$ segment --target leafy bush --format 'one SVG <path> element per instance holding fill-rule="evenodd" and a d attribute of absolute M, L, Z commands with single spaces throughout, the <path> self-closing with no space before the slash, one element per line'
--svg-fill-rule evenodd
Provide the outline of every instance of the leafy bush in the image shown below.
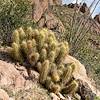
<path fill-rule="evenodd" d="M 31 6 L 29 1 L 27 0 L 0 0 L 0 42 L 1 42 L 0 44 L 3 42 L 4 45 L 9 43 L 10 41 L 11 43 L 11 34 L 13 31 L 14 30 L 19 27 L 22 26 L 32 25 L 33 23 L 33 21 L 31 19 Z"/>
<path fill-rule="evenodd" d="M 100 97 L 96 97 L 95 100 L 100 100 Z"/>

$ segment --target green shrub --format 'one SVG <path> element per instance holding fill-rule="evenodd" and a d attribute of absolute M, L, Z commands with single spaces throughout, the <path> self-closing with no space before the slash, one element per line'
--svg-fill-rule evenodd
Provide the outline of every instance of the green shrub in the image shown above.
<path fill-rule="evenodd" d="M 28 0 L 0 0 L 0 43 L 1 41 L 0 45 L 2 43 L 4 44 L 2 45 L 9 44 L 10 41 L 11 43 L 11 34 L 13 31 L 14 30 L 17 28 L 21 27 L 22 26 L 34 25 L 32 20 L 31 19 L 31 9 L 32 11 L 30 3 Z"/>
<path fill-rule="evenodd" d="M 100 100 L 100 97 L 96 97 L 95 100 Z"/>

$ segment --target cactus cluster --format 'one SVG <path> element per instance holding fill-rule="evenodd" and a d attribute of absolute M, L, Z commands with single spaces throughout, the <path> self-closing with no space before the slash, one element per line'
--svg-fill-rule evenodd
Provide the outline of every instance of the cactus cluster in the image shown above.
<path fill-rule="evenodd" d="M 40 83 L 44 85 L 47 89 L 55 93 L 61 92 L 67 94 L 74 94 L 76 91 L 78 87 L 78 83 L 72 78 L 72 74 L 75 67 L 75 65 L 73 64 L 65 65 L 63 62 L 63 61 L 65 58 L 65 57 L 69 52 L 69 47 L 67 42 L 66 41 L 62 42 L 57 41 L 57 40 L 54 33 L 50 30 L 44 28 L 42 29 L 34 29 L 34 30 L 30 27 L 29 26 L 26 30 L 22 28 L 20 28 L 14 31 L 12 37 L 13 40 L 12 47 L 10 47 L 9 46 L 8 51 L 14 59 L 18 61 L 23 64 L 26 60 L 30 65 L 31 67 L 36 69 L 40 74 L 40 78 L 39 79 Z"/>

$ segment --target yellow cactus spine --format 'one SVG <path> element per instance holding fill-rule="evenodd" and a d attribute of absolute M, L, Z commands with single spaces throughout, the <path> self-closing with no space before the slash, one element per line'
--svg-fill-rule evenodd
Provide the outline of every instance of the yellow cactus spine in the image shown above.
<path fill-rule="evenodd" d="M 54 92 L 56 94 L 60 92 L 61 90 L 61 88 L 59 84 L 52 84 L 50 88 L 52 92 Z"/>
<path fill-rule="evenodd" d="M 37 45 L 35 39 L 32 39 L 32 45 L 33 51 L 37 51 Z"/>
<path fill-rule="evenodd" d="M 43 48 L 47 50 L 48 48 L 48 44 L 46 43 L 45 42 Z"/>
<path fill-rule="evenodd" d="M 39 79 L 41 84 L 44 84 L 47 78 L 47 76 L 49 72 L 49 60 L 45 60 L 42 65 L 41 71 L 40 74 L 40 79 Z"/>
<path fill-rule="evenodd" d="M 45 34 L 44 33 L 40 33 L 38 36 L 37 40 L 36 40 L 38 44 L 38 50 L 40 51 L 44 45 L 45 41 Z"/>
<path fill-rule="evenodd" d="M 22 27 L 21 26 L 18 30 L 20 39 L 21 41 L 25 39 L 26 35 Z"/>
<path fill-rule="evenodd" d="M 52 86 L 54 83 L 53 84 L 52 80 L 50 76 L 48 76 L 45 82 L 45 87 L 49 90 L 50 90 Z"/>
<path fill-rule="evenodd" d="M 51 51 L 48 56 L 48 58 L 50 62 L 54 62 L 55 60 L 55 52 L 53 51 Z"/>
<path fill-rule="evenodd" d="M 69 46 L 67 41 L 64 41 L 64 44 L 66 48 L 66 54 L 70 53 L 69 52 Z"/>
<path fill-rule="evenodd" d="M 51 31 L 49 31 L 48 37 L 54 38 L 53 39 L 56 43 L 56 39 L 55 34 Z"/>
<path fill-rule="evenodd" d="M 22 49 L 24 54 L 27 56 L 28 50 L 26 41 L 22 41 L 21 48 Z"/>
<path fill-rule="evenodd" d="M 39 53 L 34 52 L 30 54 L 29 57 L 29 61 L 32 66 L 34 66 L 37 62 L 38 61 L 40 56 Z"/>
<path fill-rule="evenodd" d="M 28 27 L 26 33 L 28 39 L 31 40 L 33 35 L 33 29 L 30 27 Z"/>
<path fill-rule="evenodd" d="M 74 79 L 71 83 L 64 88 L 62 89 L 62 93 L 67 94 L 73 94 L 77 91 L 78 87 L 78 84 Z"/>
<path fill-rule="evenodd" d="M 42 49 L 40 55 L 40 61 L 43 62 L 47 57 L 47 50 L 46 49 Z"/>
<path fill-rule="evenodd" d="M 16 30 L 15 30 L 12 35 L 13 42 L 17 43 L 18 45 L 20 43 L 19 32 Z"/>
<path fill-rule="evenodd" d="M 53 41 L 52 42 L 50 45 L 50 49 L 51 51 L 55 51 L 57 47 L 57 43 Z"/>
<path fill-rule="evenodd" d="M 61 65 L 58 65 L 58 72 L 59 76 L 62 76 L 65 68 L 63 64 L 59 64 Z"/>
<path fill-rule="evenodd" d="M 15 60 L 20 61 L 22 63 L 23 62 L 20 50 L 20 46 L 16 43 L 14 43 L 12 44 L 13 52 L 12 53 Z"/>
<path fill-rule="evenodd" d="M 31 40 L 28 40 L 27 43 L 28 54 L 31 54 L 33 51 L 33 44 Z"/>
<path fill-rule="evenodd" d="M 39 73 L 40 73 L 42 66 L 41 62 L 38 62 L 36 66 L 37 69 Z"/>
<path fill-rule="evenodd" d="M 70 66 L 68 66 L 64 72 L 63 75 L 62 80 L 62 84 L 65 85 L 69 82 L 72 76 L 72 67 Z"/>
<path fill-rule="evenodd" d="M 66 48 L 64 44 L 65 43 L 61 43 L 59 46 L 60 50 L 58 56 L 56 60 L 57 63 L 61 63 L 64 59 L 67 53 Z"/>
<path fill-rule="evenodd" d="M 59 82 L 60 80 L 59 74 L 58 74 L 57 70 L 53 70 L 55 71 L 52 71 L 51 75 L 53 82 Z"/>

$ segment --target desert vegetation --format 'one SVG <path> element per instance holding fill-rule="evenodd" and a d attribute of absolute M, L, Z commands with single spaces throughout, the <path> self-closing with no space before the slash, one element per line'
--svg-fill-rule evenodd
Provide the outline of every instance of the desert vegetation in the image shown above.
<path fill-rule="evenodd" d="M 63 23 L 66 29 L 66 30 L 61 37 L 62 37 L 60 41 L 67 40 L 69 44 L 70 48 L 70 54 L 75 57 L 81 61 L 81 63 L 85 65 L 87 69 L 87 73 L 98 82 L 96 83 L 98 84 L 100 83 L 99 80 L 100 68 L 99 70 L 100 62 L 100 49 L 99 45 L 100 41 L 100 33 L 95 31 L 93 27 L 94 27 L 94 24 L 98 27 L 96 24 L 96 22 L 92 19 L 92 15 L 95 9 L 99 2 L 99 0 L 98 0 L 96 4 L 95 5 L 94 9 L 89 14 L 87 9 L 86 13 L 82 13 L 79 11 L 80 7 L 79 8 L 75 7 L 73 8 L 75 9 L 70 8 L 66 5 L 62 6 L 63 7 L 59 6 L 53 7 L 52 10 L 55 15 L 60 18 L 60 19 Z M 94 2 L 96 2 L 96 0 L 93 0 L 93 1 L 89 7 L 88 7 L 90 11 L 92 8 L 93 5 L 94 7 Z M 93 42 L 93 41 L 96 41 L 95 46 Z M 82 0 L 81 4 L 85 1 L 83 0 Z M 76 4 L 78 1 L 76 0 Z M 99 85 L 98 86 L 99 88 Z"/>
<path fill-rule="evenodd" d="M 24 65 L 27 69 L 31 70 L 35 70 L 40 74 L 39 78 L 39 82 L 50 92 L 52 92 L 56 94 L 60 92 L 64 95 L 70 94 L 71 95 L 75 98 L 75 100 L 79 99 L 80 95 L 77 92 L 79 88 L 79 84 L 77 80 L 73 78 L 73 73 L 76 66 L 74 63 L 64 64 L 63 62 L 66 56 L 69 55 L 73 56 L 79 60 L 80 62 L 86 66 L 88 76 L 92 78 L 96 81 L 97 87 L 98 88 L 100 88 L 100 43 L 100 30 L 97 34 L 94 29 L 94 25 L 96 25 L 96 23 L 91 16 L 92 16 L 93 13 L 100 0 L 97 1 L 94 8 L 92 12 L 89 11 L 94 4 L 95 0 L 93 0 L 93 1 L 88 9 L 85 13 L 80 12 L 80 9 L 85 0 L 82 0 L 81 5 L 78 7 L 75 5 L 73 9 L 68 7 L 67 5 L 55 5 L 50 7 L 49 9 L 63 24 L 66 30 L 62 33 L 56 32 L 58 31 L 54 29 L 50 30 L 47 28 L 40 28 L 33 18 L 33 12 L 34 8 L 31 1 L 25 0 L 1 0 L 0 3 L 0 46 L 6 48 L 7 52 L 16 63 L 17 61 L 20 65 Z M 100 98 L 96 96 L 95 100 L 99 100 Z M 87 100 L 89 99 L 88 95 L 85 99 Z M 77 4 L 78 0 L 76 0 L 76 4 Z M 96 41 L 96 43 L 93 42 Z"/>

